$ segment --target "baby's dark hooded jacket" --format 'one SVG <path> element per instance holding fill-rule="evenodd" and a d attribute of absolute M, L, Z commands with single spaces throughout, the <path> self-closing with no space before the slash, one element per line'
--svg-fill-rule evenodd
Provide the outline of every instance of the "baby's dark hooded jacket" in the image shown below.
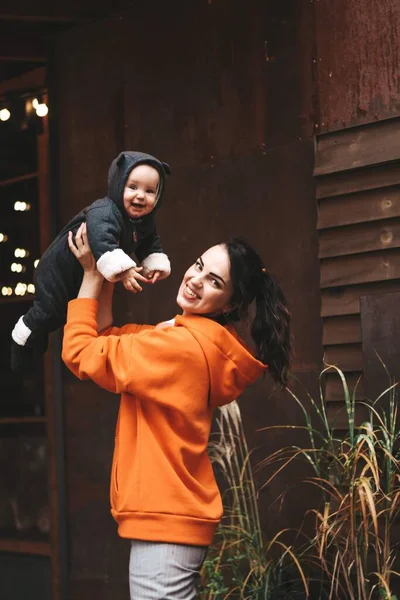
<path fill-rule="evenodd" d="M 133 252 L 145 271 L 161 271 L 161 279 L 170 275 L 170 262 L 163 250 L 156 228 L 155 215 L 161 205 L 165 184 L 165 176 L 170 173 L 169 166 L 150 155 L 138 152 L 124 151 L 111 164 L 108 179 L 108 196 L 94 202 L 79 213 L 66 225 L 46 251 L 40 260 L 35 273 L 35 300 L 31 309 L 19 319 L 12 333 L 13 342 L 11 359 L 12 367 L 15 371 L 22 371 L 31 360 L 34 353 L 44 352 L 47 347 L 48 333 L 57 329 L 65 323 L 68 301 L 77 296 L 83 275 L 82 267 L 70 250 L 68 244 L 68 232 L 75 234 L 82 223 L 86 221 L 88 240 L 99 270 L 108 281 L 115 281 L 119 274 L 138 264 L 130 257 Z M 124 208 L 123 199 L 125 185 L 133 168 L 143 164 L 149 165 L 157 170 L 160 180 L 156 203 L 152 212 L 139 219 L 130 219 Z"/>

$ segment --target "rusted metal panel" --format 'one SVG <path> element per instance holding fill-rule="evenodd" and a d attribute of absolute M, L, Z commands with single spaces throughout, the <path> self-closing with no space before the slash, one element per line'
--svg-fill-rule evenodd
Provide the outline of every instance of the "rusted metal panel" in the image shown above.
<path fill-rule="evenodd" d="M 152 38 L 158 42 L 149 46 L 147 28 L 138 28 L 132 38 L 131 32 L 136 19 L 136 11 L 124 13 L 122 17 L 124 52 L 132 62 L 131 71 L 127 72 L 124 81 L 125 127 L 125 142 L 127 146 L 148 149 L 161 156 L 166 156 L 174 167 L 213 163 L 223 157 L 262 152 L 265 140 L 266 89 L 264 52 L 265 26 L 265 3 L 260 0 L 252 0 L 248 2 L 221 0 L 210 2 L 196 0 L 185 4 L 178 12 L 166 2 L 164 7 L 159 3 L 159 17 L 152 20 Z"/>
<path fill-rule="evenodd" d="M 317 75 L 315 67 L 315 14 L 312 2 L 301 0 L 270 0 L 265 2 L 266 28 L 264 48 L 267 96 L 264 100 L 266 107 L 266 138 L 264 142 L 270 147 L 298 139 L 307 139 L 313 137 L 315 125 L 319 118 L 317 83 Z"/>
<path fill-rule="evenodd" d="M 369 122 L 400 113 L 400 46 L 398 42 L 400 35 L 400 3 L 396 0 L 315 0 L 319 101 L 320 99 L 320 131 L 331 131 L 359 123 Z"/>

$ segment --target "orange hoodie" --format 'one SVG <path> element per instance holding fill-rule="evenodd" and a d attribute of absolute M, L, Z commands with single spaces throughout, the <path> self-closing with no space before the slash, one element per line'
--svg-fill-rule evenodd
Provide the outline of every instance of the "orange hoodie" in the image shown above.
<path fill-rule="evenodd" d="M 81 379 L 90 379 L 111 392 L 122 394 L 116 433 L 111 482 L 111 513 L 119 525 L 119 534 L 126 538 L 206 546 L 210 544 L 222 514 L 222 503 L 208 456 L 206 451 L 214 408 L 230 402 L 263 373 L 265 366 L 253 357 L 233 333 L 212 320 L 199 316 L 177 316 L 174 325 L 160 329 L 132 324 L 119 328 L 112 327 L 98 334 L 96 318 L 98 305 L 96 300 L 82 298 L 69 302 L 67 323 L 65 327 L 62 358 L 70 370 Z"/>

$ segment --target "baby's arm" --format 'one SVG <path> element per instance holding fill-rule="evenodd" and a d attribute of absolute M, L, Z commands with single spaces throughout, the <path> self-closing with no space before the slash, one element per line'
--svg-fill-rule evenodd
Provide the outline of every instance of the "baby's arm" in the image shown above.
<path fill-rule="evenodd" d="M 87 234 L 89 243 L 96 261 L 97 268 L 104 278 L 111 282 L 118 281 L 123 273 L 137 266 L 134 260 L 119 247 L 119 244 L 122 233 L 123 225 L 122 217 L 110 199 L 105 198 L 90 205 L 86 215 Z"/>
<path fill-rule="evenodd" d="M 139 281 L 147 283 L 149 282 L 148 278 L 147 278 L 141 274 L 143 267 L 133 267 L 121 273 L 118 277 L 118 280 L 122 281 L 125 288 L 129 291 L 135 293 L 139 291 L 142 291 L 142 287 L 140 286 Z"/>
<path fill-rule="evenodd" d="M 157 280 L 167 278 L 171 271 L 170 261 L 162 248 L 160 239 L 154 226 L 153 231 L 139 245 L 135 252 L 143 268 L 143 272 L 146 276 L 148 281 L 154 284 Z"/>

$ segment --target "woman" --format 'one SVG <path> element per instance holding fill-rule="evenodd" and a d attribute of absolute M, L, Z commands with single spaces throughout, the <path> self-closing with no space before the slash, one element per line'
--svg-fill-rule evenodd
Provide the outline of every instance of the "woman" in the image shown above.
<path fill-rule="evenodd" d="M 81 379 L 91 379 L 105 389 L 121 394 L 111 481 L 111 511 L 119 526 L 119 536 L 131 539 L 130 578 L 131 598 L 135 600 L 187 600 L 195 598 L 196 577 L 222 515 L 222 504 L 206 449 L 214 409 L 235 399 L 268 368 L 274 380 L 285 386 L 290 358 L 289 314 L 283 293 L 274 277 L 266 271 L 258 254 L 243 241 L 235 240 L 209 248 L 185 273 L 177 295 L 177 303 L 183 313 L 171 321 L 155 326 L 129 324 L 119 328 L 112 327 L 111 301 L 113 292 L 97 271 L 88 243 L 85 230 L 80 228 L 73 244 L 71 233 L 69 240 L 71 250 L 82 264 L 84 275 L 78 298 L 69 303 L 62 357 L 69 369 Z M 245 318 L 253 301 L 255 313 L 250 328 L 254 354 L 247 348 L 236 333 L 232 324 Z"/>

